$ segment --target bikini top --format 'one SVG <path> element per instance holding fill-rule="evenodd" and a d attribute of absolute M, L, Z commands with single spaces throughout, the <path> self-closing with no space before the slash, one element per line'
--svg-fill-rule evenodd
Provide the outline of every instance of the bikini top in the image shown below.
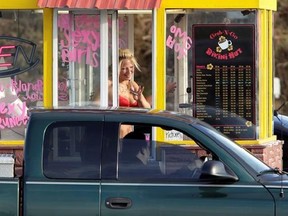
<path fill-rule="evenodd" d="M 119 96 L 119 106 L 126 107 L 138 107 L 138 103 L 136 100 L 134 103 L 130 103 L 129 99 L 126 98 L 122 96 Z"/>

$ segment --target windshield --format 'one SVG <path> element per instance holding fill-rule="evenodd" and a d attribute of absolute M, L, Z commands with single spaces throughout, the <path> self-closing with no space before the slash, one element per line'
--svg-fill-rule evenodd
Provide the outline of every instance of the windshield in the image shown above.
<path fill-rule="evenodd" d="M 264 170 L 270 169 L 270 167 L 264 163 L 244 148 L 243 148 L 239 145 L 228 138 L 222 134 L 215 130 L 207 130 L 207 128 L 205 125 L 201 125 L 202 128 L 208 136 L 209 135 L 214 140 L 218 140 L 220 145 L 228 151 L 231 155 L 233 154 L 242 160 L 243 163 L 247 164 L 247 166 L 251 167 L 251 169 L 255 170 L 256 173 L 259 173 Z"/>

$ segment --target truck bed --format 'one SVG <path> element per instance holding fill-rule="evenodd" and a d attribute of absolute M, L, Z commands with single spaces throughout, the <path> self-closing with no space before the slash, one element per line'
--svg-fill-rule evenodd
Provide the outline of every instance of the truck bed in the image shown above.
<path fill-rule="evenodd" d="M 0 178 L 0 201 L 1 199 L 0 206 L 0 215 L 3 216 L 18 216 L 19 214 L 19 189 L 20 187 L 19 182 L 20 182 L 18 178 Z"/>

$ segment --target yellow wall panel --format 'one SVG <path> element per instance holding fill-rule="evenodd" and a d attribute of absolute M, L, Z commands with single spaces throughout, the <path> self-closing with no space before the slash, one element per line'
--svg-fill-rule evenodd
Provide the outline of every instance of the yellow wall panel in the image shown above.
<path fill-rule="evenodd" d="M 37 4 L 37 0 L 5 0 L 1 0 L 0 5 L 0 9 L 36 9 L 38 8 Z"/>
<path fill-rule="evenodd" d="M 277 8 L 277 0 L 244 0 L 240 1 L 222 0 L 208 0 L 204 1 L 188 0 L 182 0 L 178 1 L 172 0 L 162 0 L 161 7 L 162 8 L 184 8 L 213 9 L 229 9 L 227 8 L 242 9 L 248 8 L 255 9 L 265 9 L 276 10 Z"/>
<path fill-rule="evenodd" d="M 212 8 L 218 9 L 233 8 L 237 9 L 242 8 L 267 9 L 272 10 L 277 10 L 277 0 L 244 0 L 240 1 L 222 0 L 209 0 L 205 1 L 187 0 L 176 1 L 174 0 L 162 0 L 161 7 L 162 8 L 199 8 L 214 9 Z M 0 9 L 29 9 L 38 8 L 37 5 L 37 0 L 14 0 L 6 1 L 2 0 L 0 4 Z"/>
<path fill-rule="evenodd" d="M 268 83 L 269 87 L 268 85 L 269 94 L 268 92 L 269 97 L 268 106 L 268 110 L 270 110 L 270 112 L 268 114 L 268 135 L 269 137 L 273 135 L 273 123 L 272 125 L 273 119 L 273 115 L 274 111 L 273 100 L 274 91 L 273 87 L 274 79 L 274 67 L 273 62 L 274 64 L 273 57 L 273 13 L 272 11 L 268 11 L 268 18 L 266 22 L 268 23 L 268 66 L 267 64 L 268 70 L 268 79 L 269 79 Z"/>
<path fill-rule="evenodd" d="M 164 81 L 166 76 L 165 73 L 165 58 L 166 54 L 165 34 L 166 34 L 164 30 L 166 25 L 165 21 L 166 19 L 165 9 L 160 9 L 158 10 L 157 11 L 157 25 L 158 29 L 163 29 L 163 31 L 158 31 L 157 34 L 157 78 L 156 83 L 157 81 L 157 86 L 156 107 L 159 109 L 166 109 L 165 100 L 162 99 L 165 98 L 165 83 Z"/>
<path fill-rule="evenodd" d="M 44 97 L 43 98 L 43 102 L 45 107 L 51 107 L 53 104 L 53 91 L 52 87 L 53 61 L 53 31 L 53 9 L 44 9 L 44 13 L 43 15 L 45 18 L 43 24 L 43 38 L 44 36 L 43 43 L 43 54 L 44 52 L 43 59 L 43 82 L 44 84 L 43 89 L 43 93 Z"/>

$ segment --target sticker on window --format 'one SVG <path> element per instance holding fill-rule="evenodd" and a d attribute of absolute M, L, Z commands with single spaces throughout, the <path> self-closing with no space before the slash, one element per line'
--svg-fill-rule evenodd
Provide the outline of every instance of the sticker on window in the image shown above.
<path fill-rule="evenodd" d="M 176 130 L 172 130 L 168 131 L 165 131 L 165 140 L 168 141 L 174 141 L 172 140 L 177 141 L 182 141 L 183 139 L 183 133 L 180 132 Z"/>

